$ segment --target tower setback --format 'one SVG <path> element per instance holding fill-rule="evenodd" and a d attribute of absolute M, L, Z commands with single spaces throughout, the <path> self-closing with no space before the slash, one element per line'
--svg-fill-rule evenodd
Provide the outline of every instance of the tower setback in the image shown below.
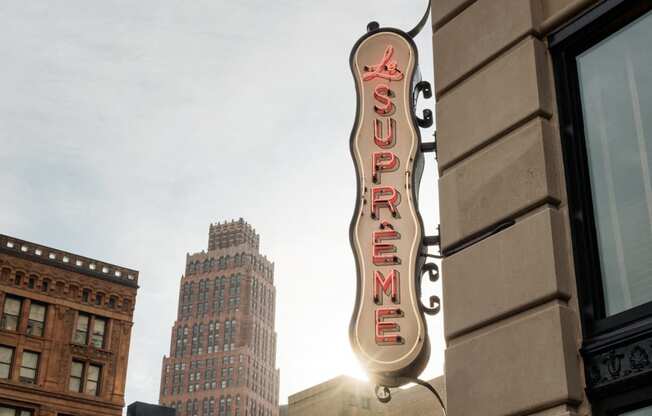
<path fill-rule="evenodd" d="M 279 374 L 276 363 L 274 264 L 259 253 L 259 236 L 251 226 L 241 218 L 236 221 L 213 224 L 209 227 L 208 251 L 187 255 L 185 275 L 181 278 L 177 318 L 172 329 L 169 355 L 163 358 L 159 404 L 176 408 L 178 416 L 278 416 Z"/>

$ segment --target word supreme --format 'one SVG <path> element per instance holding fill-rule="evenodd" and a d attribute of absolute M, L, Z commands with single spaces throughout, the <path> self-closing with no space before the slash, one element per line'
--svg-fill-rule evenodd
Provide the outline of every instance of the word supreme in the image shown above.
<path fill-rule="evenodd" d="M 397 121 L 393 116 L 396 110 L 393 100 L 395 95 L 390 86 L 391 81 L 401 81 L 404 77 L 397 62 L 392 59 L 394 52 L 393 46 L 388 45 L 380 62 L 376 65 L 365 67 L 363 82 L 376 82 L 373 92 L 373 109 L 375 116 L 373 120 L 373 141 L 376 150 L 371 153 L 371 180 L 373 184 L 370 188 L 370 215 L 377 225 L 377 229 L 372 232 L 372 264 L 377 267 L 373 270 L 372 296 L 375 307 L 375 341 L 377 345 L 397 345 L 405 343 L 400 334 L 401 329 L 397 321 L 405 315 L 400 307 L 401 302 L 400 291 L 400 272 L 391 266 L 401 264 L 401 259 L 394 243 L 402 238 L 392 223 L 392 219 L 399 218 L 398 206 L 402 200 L 398 189 L 394 186 L 385 183 L 383 179 L 391 174 L 396 175 L 401 163 L 398 156 L 392 149 L 396 144 Z"/>

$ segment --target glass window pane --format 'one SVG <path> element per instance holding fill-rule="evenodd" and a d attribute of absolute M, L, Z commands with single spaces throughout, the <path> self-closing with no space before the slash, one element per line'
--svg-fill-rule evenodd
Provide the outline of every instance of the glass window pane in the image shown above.
<path fill-rule="evenodd" d="M 104 338 L 106 323 L 104 319 L 99 318 L 95 318 L 93 326 L 92 341 L 92 345 L 97 348 L 102 348 L 104 343 Z"/>
<path fill-rule="evenodd" d="M 74 361 L 72 362 L 71 371 L 71 376 L 77 377 L 80 378 L 82 377 L 83 369 L 83 363 Z"/>
<path fill-rule="evenodd" d="M 7 407 L 0 406 L 0 416 L 15 416 L 16 412 L 15 409 Z"/>
<path fill-rule="evenodd" d="M 651 406 L 649 407 L 648 407 L 620 414 L 622 415 L 620 416 L 652 416 L 652 406 Z"/>
<path fill-rule="evenodd" d="M 20 315 L 21 303 L 21 301 L 17 299 L 9 297 L 7 297 L 5 301 L 4 309 L 4 313 L 17 316 Z"/>
<path fill-rule="evenodd" d="M 23 353 L 22 362 L 22 366 L 25 367 L 34 369 L 37 368 L 38 360 L 38 355 L 39 354 L 31 352 L 25 351 Z"/>
<path fill-rule="evenodd" d="M 10 365 L 6 364 L 0 363 L 0 379 L 8 379 L 10 376 L 10 369 L 11 369 Z"/>
<path fill-rule="evenodd" d="M 43 305 L 33 303 L 30 305 L 29 318 L 31 320 L 37 321 L 41 322 L 44 322 L 45 320 L 46 307 Z"/>
<path fill-rule="evenodd" d="M 69 383 L 69 389 L 70 391 L 79 392 L 81 391 L 81 380 L 82 379 L 78 378 L 71 377 Z"/>
<path fill-rule="evenodd" d="M 652 49 L 649 44 L 652 34 L 652 11 L 577 57 L 589 167 L 607 315 L 613 315 L 652 300 L 652 70 Z"/>
<path fill-rule="evenodd" d="M 23 379 L 31 380 L 35 380 L 36 376 L 36 372 L 34 369 L 24 368 L 26 367 L 21 367 L 20 372 L 20 378 Z"/>
<path fill-rule="evenodd" d="M 94 322 L 93 333 L 95 335 L 104 335 L 106 323 L 106 321 L 102 319 L 98 318 L 96 318 Z"/>
<path fill-rule="evenodd" d="M 81 331 L 88 331 L 89 321 L 89 316 L 81 314 L 79 314 L 77 322 L 77 329 Z"/>
<path fill-rule="evenodd" d="M 13 356 L 13 348 L 11 348 L 0 346 L 0 363 L 11 364 Z"/>
<path fill-rule="evenodd" d="M 97 381 L 99 380 L 100 368 L 99 366 L 89 365 L 88 370 L 88 375 L 87 379 L 91 381 Z"/>
<path fill-rule="evenodd" d="M 87 381 L 86 385 L 86 389 L 85 392 L 89 394 L 96 395 L 97 395 L 97 383 L 95 382 Z"/>

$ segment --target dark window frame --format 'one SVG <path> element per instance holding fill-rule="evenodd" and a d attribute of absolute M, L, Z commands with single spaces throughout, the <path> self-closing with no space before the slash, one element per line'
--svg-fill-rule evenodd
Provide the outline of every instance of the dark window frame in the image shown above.
<path fill-rule="evenodd" d="M 42 355 L 42 351 L 37 351 L 25 349 L 22 350 L 20 366 L 18 368 L 19 381 L 24 384 L 38 385 L 40 371 Z M 32 354 L 36 356 L 36 367 L 27 367 L 25 363 L 25 354 Z M 34 371 L 34 377 L 32 378 L 26 377 L 22 375 L 23 369 L 27 370 Z"/>
<path fill-rule="evenodd" d="M 34 301 L 31 301 L 29 307 L 27 315 L 27 325 L 25 331 L 26 335 L 34 337 L 44 337 L 47 324 L 47 320 L 48 304 L 43 303 Z M 40 321 L 31 319 L 32 307 L 36 306 L 44 308 L 44 312 L 43 321 Z M 36 333 L 38 329 L 40 333 Z"/>
<path fill-rule="evenodd" d="M 643 396 L 637 396 L 643 387 L 652 383 L 652 356 L 650 348 L 652 337 L 652 301 L 611 316 L 606 315 L 600 260 L 587 153 L 576 57 L 634 21 L 652 9 L 652 3 L 648 0 L 605 0 L 549 35 L 549 44 L 554 64 L 557 99 L 559 110 L 559 120 L 568 194 L 570 225 L 583 335 L 583 345 L 581 351 L 585 364 L 587 391 L 597 415 L 617 415 L 623 412 L 635 409 L 634 403 L 641 403 Z M 649 356 L 648 364 L 640 368 L 636 367 L 641 351 Z M 636 396 L 641 400 L 627 401 Z"/>

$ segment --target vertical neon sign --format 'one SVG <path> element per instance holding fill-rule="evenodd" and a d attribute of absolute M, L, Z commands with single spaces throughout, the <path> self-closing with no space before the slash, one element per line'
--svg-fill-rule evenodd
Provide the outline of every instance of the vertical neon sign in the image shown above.
<path fill-rule="evenodd" d="M 424 316 L 420 307 L 418 279 L 423 262 L 423 226 L 418 210 L 416 193 L 419 185 L 423 162 L 420 146 L 421 142 L 413 107 L 414 99 L 414 86 L 418 80 L 418 54 L 412 39 L 402 31 L 391 29 L 370 31 L 358 41 L 351 54 L 350 63 L 355 80 L 357 95 L 357 115 L 350 142 L 351 153 L 356 169 L 358 191 L 355 210 L 350 227 L 350 238 L 357 269 L 357 296 L 349 331 L 352 348 L 375 383 L 389 387 L 396 387 L 407 383 L 410 378 L 417 377 L 426 365 L 430 351 Z"/>

